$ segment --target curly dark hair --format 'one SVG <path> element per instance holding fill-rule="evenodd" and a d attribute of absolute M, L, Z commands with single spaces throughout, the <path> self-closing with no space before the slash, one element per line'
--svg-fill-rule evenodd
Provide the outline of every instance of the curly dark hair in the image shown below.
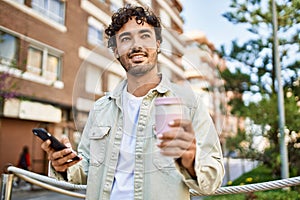
<path fill-rule="evenodd" d="M 153 26 L 155 30 L 156 40 L 162 42 L 161 29 L 160 19 L 152 12 L 148 9 L 138 6 L 133 6 L 129 4 L 128 3 L 125 7 L 121 8 L 116 12 L 112 15 L 112 21 L 111 23 L 105 31 L 105 32 L 109 39 L 108 40 L 108 47 L 113 49 L 116 48 L 116 40 L 114 36 L 116 35 L 116 32 L 120 30 L 123 26 L 125 24 L 134 16 L 137 23 L 138 24 L 144 24 L 144 21 L 145 22 Z"/>

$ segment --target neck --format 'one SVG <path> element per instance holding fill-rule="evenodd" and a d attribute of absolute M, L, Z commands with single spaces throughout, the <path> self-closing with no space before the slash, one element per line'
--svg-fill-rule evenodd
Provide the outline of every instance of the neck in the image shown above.
<path fill-rule="evenodd" d="M 135 77 L 128 74 L 128 92 L 132 94 L 137 97 L 145 96 L 149 91 L 150 90 L 154 88 L 159 84 L 161 79 L 157 72 L 155 73 L 149 73 L 139 77 Z"/>

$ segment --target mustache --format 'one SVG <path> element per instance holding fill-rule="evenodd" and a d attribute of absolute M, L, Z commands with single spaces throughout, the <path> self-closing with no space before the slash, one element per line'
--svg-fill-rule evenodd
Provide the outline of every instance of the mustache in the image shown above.
<path fill-rule="evenodd" d="M 130 57 L 135 54 L 139 53 L 140 54 L 145 54 L 143 55 L 148 56 L 148 54 L 145 50 L 144 52 L 141 48 L 135 48 L 131 50 L 127 53 L 128 58 L 129 57 Z"/>

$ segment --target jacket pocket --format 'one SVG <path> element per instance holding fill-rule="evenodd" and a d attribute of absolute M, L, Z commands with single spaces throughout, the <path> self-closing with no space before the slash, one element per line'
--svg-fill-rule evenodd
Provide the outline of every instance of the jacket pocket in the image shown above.
<path fill-rule="evenodd" d="M 175 169 L 174 159 L 172 157 L 168 157 L 163 155 L 158 152 L 155 152 L 153 158 L 153 163 L 154 165 L 158 170 L 168 172 L 170 170 Z"/>
<path fill-rule="evenodd" d="M 176 168 L 175 164 L 175 160 L 174 158 L 162 155 L 159 151 L 154 152 L 153 158 L 152 162 L 153 160 L 154 169 L 156 173 L 154 173 L 160 177 L 158 179 L 169 185 L 169 189 L 172 190 L 171 188 L 173 188 L 175 192 L 178 188 L 179 183 L 183 182 L 182 181 L 182 177 L 179 172 Z"/>
<path fill-rule="evenodd" d="M 156 136 L 155 126 L 153 124 L 153 129 L 152 127 L 153 133 L 153 144 L 152 148 L 153 160 L 152 159 L 153 164 L 155 167 L 155 169 L 160 171 L 168 173 L 171 170 L 175 169 L 174 158 L 162 155 L 160 152 L 160 148 L 157 147 L 156 144 L 159 140 Z"/>
<path fill-rule="evenodd" d="M 90 145 L 90 165 L 94 166 L 98 166 L 102 165 L 105 159 L 105 153 L 107 146 L 108 141 L 109 139 L 109 135 L 110 127 L 106 126 L 100 126 L 96 127 L 92 127 L 89 135 Z"/>

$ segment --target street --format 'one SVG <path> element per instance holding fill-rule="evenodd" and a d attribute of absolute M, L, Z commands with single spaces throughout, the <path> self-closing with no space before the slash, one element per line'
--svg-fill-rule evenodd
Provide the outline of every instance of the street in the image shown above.
<path fill-rule="evenodd" d="M 12 196 L 11 200 L 78 200 L 82 198 L 77 198 L 68 196 L 63 194 L 61 194 L 47 190 L 43 189 L 39 187 L 35 186 L 34 187 L 29 184 L 27 184 L 20 187 L 18 188 L 14 187 L 12 192 Z M 78 191 L 77 191 L 75 192 L 80 192 Z"/>
<path fill-rule="evenodd" d="M 82 198 L 80 198 L 70 197 L 66 195 L 60 194 L 54 192 L 43 190 L 32 190 L 28 191 L 23 191 L 13 192 L 12 197 L 11 199 L 14 200 L 78 200 Z"/>

